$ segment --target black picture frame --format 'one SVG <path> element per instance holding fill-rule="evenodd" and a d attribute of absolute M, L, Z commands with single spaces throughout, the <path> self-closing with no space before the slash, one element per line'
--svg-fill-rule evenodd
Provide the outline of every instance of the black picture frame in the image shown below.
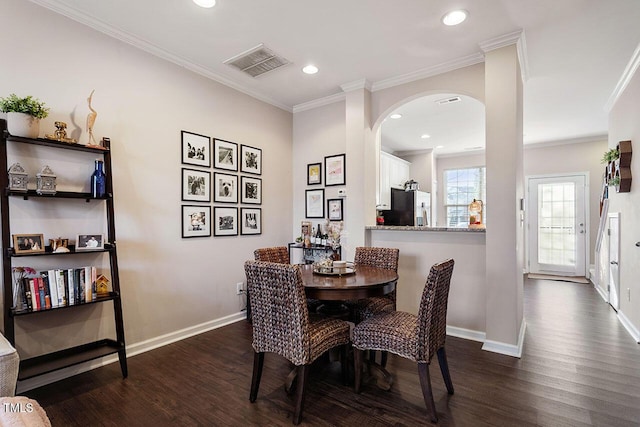
<path fill-rule="evenodd" d="M 211 166 L 211 137 L 183 130 L 181 132 L 182 158 L 182 164 L 186 164 L 191 165 L 210 168 Z"/>
<path fill-rule="evenodd" d="M 227 203 L 238 203 L 238 176 L 224 173 L 214 172 L 214 184 L 213 188 L 214 196 L 214 202 Z"/>
<path fill-rule="evenodd" d="M 214 147 L 213 151 L 214 163 L 214 168 L 237 172 L 238 170 L 238 144 L 230 141 L 214 138 Z"/>
<path fill-rule="evenodd" d="M 307 165 L 307 185 L 322 185 L 322 163 L 312 163 Z"/>
<path fill-rule="evenodd" d="M 343 221 L 343 199 L 339 198 L 337 199 L 327 199 L 327 218 L 331 221 Z"/>
<path fill-rule="evenodd" d="M 325 180 L 325 186 L 329 186 L 346 185 L 346 154 L 337 154 L 339 155 L 325 156 L 324 158 Z"/>
<path fill-rule="evenodd" d="M 241 145 L 240 160 L 240 172 L 245 173 L 257 175 L 261 175 L 262 171 L 262 149 L 254 147 L 245 145 Z"/>
<path fill-rule="evenodd" d="M 258 235 L 262 234 L 262 208 L 246 208 L 242 207 L 240 211 L 240 231 L 241 235 Z"/>
<path fill-rule="evenodd" d="M 214 236 L 238 236 L 238 207 L 214 207 Z"/>
<path fill-rule="evenodd" d="M 211 206 L 193 205 L 182 205 L 182 238 L 205 237 L 211 237 Z"/>
<path fill-rule="evenodd" d="M 324 210 L 325 203 L 324 194 L 324 189 L 314 189 L 310 190 L 305 190 L 305 218 L 324 218 L 325 215 Z"/>
<path fill-rule="evenodd" d="M 262 202 L 262 180 L 259 178 L 245 176 L 241 176 L 241 203 L 246 204 L 255 204 L 260 205 Z"/>
<path fill-rule="evenodd" d="M 182 201 L 209 202 L 211 201 L 211 173 L 207 171 L 198 170 L 186 168 L 182 168 Z"/>

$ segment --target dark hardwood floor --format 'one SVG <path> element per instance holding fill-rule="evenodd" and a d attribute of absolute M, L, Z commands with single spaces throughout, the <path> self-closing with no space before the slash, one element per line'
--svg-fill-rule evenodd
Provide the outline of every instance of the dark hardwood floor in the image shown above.
<path fill-rule="evenodd" d="M 640 348 L 618 322 L 613 311 L 597 294 L 591 285 L 528 279 L 525 286 L 525 312 L 527 327 L 523 357 L 519 359 L 483 351 L 480 343 L 448 337 L 447 351 L 455 395 L 447 395 L 435 358 L 431 368 L 434 396 L 441 426 L 640 426 Z M 245 321 L 129 358 L 129 378 L 122 381 L 117 363 L 25 393 L 41 402 L 54 426 L 200 426 L 291 425 L 293 398 L 284 393 L 283 382 L 291 367 L 283 358 L 266 354 L 263 376 L 257 401 L 251 405 L 249 398 L 253 353 L 251 349 L 251 325 Z M 396 377 L 391 391 L 380 390 L 372 383 L 365 383 L 359 396 L 341 383 L 339 363 L 319 363 L 311 372 L 302 425 L 335 426 L 404 426 L 429 425 L 415 364 L 390 354 L 387 368 Z"/>

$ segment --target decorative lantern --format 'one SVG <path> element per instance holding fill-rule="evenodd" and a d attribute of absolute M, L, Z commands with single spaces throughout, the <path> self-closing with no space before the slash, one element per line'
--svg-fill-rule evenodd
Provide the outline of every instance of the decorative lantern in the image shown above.
<path fill-rule="evenodd" d="M 28 175 L 22 166 L 18 163 L 14 163 L 8 170 L 9 180 L 9 191 L 18 191 L 27 192 Z"/>
<path fill-rule="evenodd" d="M 42 169 L 37 175 L 37 188 L 36 192 L 39 194 L 49 194 L 51 195 L 56 194 L 56 176 L 47 164 Z"/>
<path fill-rule="evenodd" d="M 484 228 L 483 219 L 483 202 L 480 200 L 473 199 L 473 202 L 469 204 L 468 211 L 469 209 L 469 228 Z"/>

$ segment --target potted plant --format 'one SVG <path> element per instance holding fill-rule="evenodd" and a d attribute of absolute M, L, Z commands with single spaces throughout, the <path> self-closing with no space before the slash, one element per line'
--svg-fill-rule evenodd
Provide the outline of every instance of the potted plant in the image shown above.
<path fill-rule="evenodd" d="M 614 148 L 611 149 L 605 152 L 601 160 L 601 163 L 606 164 L 613 161 L 618 159 L 619 157 L 619 153 L 618 149 Z"/>
<path fill-rule="evenodd" d="M 44 103 L 38 99 L 31 96 L 21 98 L 14 94 L 10 94 L 7 98 L 0 98 L 0 111 L 7 114 L 7 124 L 8 130 L 11 135 L 31 138 L 37 138 L 39 134 L 39 126 L 40 120 L 48 116 L 49 110 Z"/>

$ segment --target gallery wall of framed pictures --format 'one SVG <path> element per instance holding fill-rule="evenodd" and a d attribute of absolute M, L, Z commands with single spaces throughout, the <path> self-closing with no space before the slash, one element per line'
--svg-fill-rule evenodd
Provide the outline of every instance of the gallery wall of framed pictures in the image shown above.
<path fill-rule="evenodd" d="M 312 219 L 327 219 L 331 221 L 342 221 L 344 214 L 344 198 L 339 198 L 325 199 L 325 187 L 339 186 L 346 185 L 346 154 L 343 153 L 324 157 L 324 162 L 312 163 L 307 164 L 307 185 L 310 187 L 305 190 L 305 218 Z M 324 173 L 324 187 L 322 187 L 323 181 L 323 171 Z"/>
<path fill-rule="evenodd" d="M 259 148 L 183 130 L 181 134 L 182 162 L 182 193 L 181 200 L 190 204 L 182 204 L 182 238 L 219 236 L 258 235 L 262 234 L 262 209 L 256 206 L 262 205 L 262 150 Z"/>

